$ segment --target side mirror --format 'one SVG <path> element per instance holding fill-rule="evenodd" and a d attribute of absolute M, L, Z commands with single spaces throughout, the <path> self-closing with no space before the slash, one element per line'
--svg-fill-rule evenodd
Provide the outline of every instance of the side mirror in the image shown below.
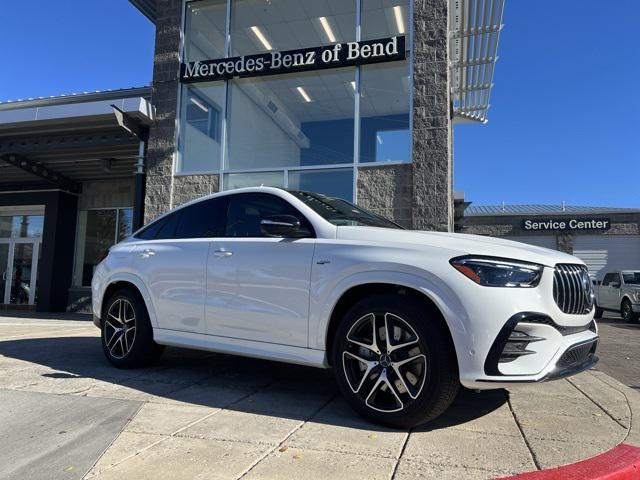
<path fill-rule="evenodd" d="M 268 216 L 261 220 L 260 224 L 262 233 L 270 237 L 274 237 L 297 238 L 309 236 L 310 232 L 304 227 L 302 227 L 300 220 L 294 216 L 290 215 L 275 215 L 273 216 Z"/>

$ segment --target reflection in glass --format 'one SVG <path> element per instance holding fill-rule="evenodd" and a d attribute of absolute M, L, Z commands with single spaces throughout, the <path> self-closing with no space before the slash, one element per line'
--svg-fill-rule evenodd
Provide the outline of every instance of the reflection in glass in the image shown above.
<path fill-rule="evenodd" d="M 131 235 L 132 229 L 133 212 L 131 208 L 119 209 L 88 210 L 80 212 L 79 229 L 80 238 L 78 243 L 77 262 L 81 260 L 82 264 L 76 263 L 76 270 L 81 273 L 81 277 L 76 279 L 76 283 L 83 285 L 90 285 L 95 267 L 107 253 L 109 248 L 116 243 Z"/>
<path fill-rule="evenodd" d="M 397 35 L 408 35 L 409 23 L 409 2 L 406 0 L 362 0 L 362 40 L 366 40 L 384 38 Z"/>
<path fill-rule="evenodd" d="M 5 292 L 7 279 L 8 261 L 9 247 L 9 243 L 0 243 L 0 304 L 5 303 Z"/>
<path fill-rule="evenodd" d="M 224 189 L 227 190 L 239 188 L 261 186 L 280 187 L 280 188 L 284 187 L 284 177 L 283 172 L 256 172 L 254 173 L 249 173 L 227 174 L 224 175 Z"/>
<path fill-rule="evenodd" d="M 31 277 L 33 257 L 33 243 L 14 243 L 14 253 L 12 271 L 12 279 L 10 295 L 10 303 L 21 305 L 29 303 L 31 288 Z"/>
<path fill-rule="evenodd" d="M 296 75 L 291 74 L 279 76 L 238 80 L 231 82 L 229 105 L 228 138 L 228 168 L 232 170 L 277 167 L 353 163 L 354 123 L 354 90 L 352 84 L 355 79 L 355 69 L 349 68 L 332 71 L 312 72 Z"/>
<path fill-rule="evenodd" d="M 223 110 L 225 90 L 223 82 L 202 83 L 198 86 L 184 86 L 182 96 L 180 140 L 180 150 L 178 171 L 183 173 L 190 172 L 216 171 L 220 169 L 221 159 L 221 145 Z"/>
<path fill-rule="evenodd" d="M 16 238 L 37 237 L 41 237 L 43 229 L 44 219 L 44 215 L 14 215 L 12 216 L 0 216 L 0 238 Z"/>
<path fill-rule="evenodd" d="M 410 162 L 411 143 L 409 101 L 409 67 L 407 61 L 384 64 L 363 66 L 361 70 L 360 131 L 360 162 Z"/>
<path fill-rule="evenodd" d="M 226 0 L 205 0 L 207 1 L 187 2 L 186 21 L 185 61 L 190 62 L 201 60 L 224 58 L 225 48 L 226 16 L 227 4 Z"/>
<path fill-rule="evenodd" d="M 231 43 L 232 56 L 260 53 L 276 50 L 287 50 L 318 46 L 355 40 L 356 12 L 356 0 L 280 0 L 276 1 L 254 0 L 234 0 L 232 4 Z"/>
<path fill-rule="evenodd" d="M 289 184 L 288 188 L 292 190 L 299 190 L 323 194 L 327 196 L 341 198 L 349 201 L 353 201 L 353 169 L 349 168 L 343 169 L 307 170 L 299 171 L 291 171 L 289 174 Z"/>

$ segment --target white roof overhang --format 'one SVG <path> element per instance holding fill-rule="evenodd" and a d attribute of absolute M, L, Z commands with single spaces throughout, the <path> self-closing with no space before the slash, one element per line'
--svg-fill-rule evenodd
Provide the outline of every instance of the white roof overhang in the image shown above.
<path fill-rule="evenodd" d="M 454 123 L 462 123 L 475 122 L 486 123 L 495 66 L 497 59 L 497 51 L 502 22 L 505 0 L 450 0 L 450 36 L 449 47 L 451 87 L 451 98 L 453 103 Z"/>

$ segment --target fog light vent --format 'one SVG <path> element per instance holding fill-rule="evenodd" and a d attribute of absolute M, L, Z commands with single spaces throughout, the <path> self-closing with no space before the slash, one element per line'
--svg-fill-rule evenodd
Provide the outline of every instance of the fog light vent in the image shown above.
<path fill-rule="evenodd" d="M 533 354 L 536 352 L 527 349 L 528 344 L 544 340 L 544 338 L 532 336 L 522 331 L 514 330 L 511 333 L 506 342 L 499 360 L 499 363 L 506 363 L 511 362 L 522 356 Z"/>

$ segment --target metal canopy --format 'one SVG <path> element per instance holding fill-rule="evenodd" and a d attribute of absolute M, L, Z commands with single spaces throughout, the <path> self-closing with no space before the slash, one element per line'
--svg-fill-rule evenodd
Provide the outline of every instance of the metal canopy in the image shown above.
<path fill-rule="evenodd" d="M 153 109 L 148 100 L 150 88 L 124 90 L 116 92 L 99 92 L 74 96 L 47 98 L 5 103 L 0 103 L 0 190 L 17 190 L 50 186 L 73 192 L 78 191 L 80 182 L 92 180 L 125 178 L 132 179 L 136 170 L 136 164 L 139 156 L 140 140 L 134 133 L 121 127 L 111 105 L 117 105 L 130 121 L 145 130 L 153 119 Z"/>
<path fill-rule="evenodd" d="M 451 87 L 451 96 L 453 104 L 454 118 L 455 123 L 472 122 L 486 123 L 494 72 L 500 32 L 503 26 L 502 21 L 505 0 L 450 0 L 451 24 L 449 48 Z"/>

